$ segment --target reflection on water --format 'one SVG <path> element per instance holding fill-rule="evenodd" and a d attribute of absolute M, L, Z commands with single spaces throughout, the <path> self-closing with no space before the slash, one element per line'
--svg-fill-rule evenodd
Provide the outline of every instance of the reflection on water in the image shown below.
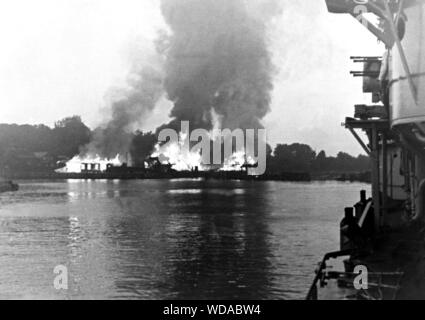
<path fill-rule="evenodd" d="M 329 183 L 299 183 L 189 180 L 137 181 L 106 181 L 22 182 L 20 192 L 0 195 L 0 298 L 41 298 L 64 299 L 109 298 L 159 299 L 294 299 L 303 298 L 312 279 L 315 264 L 326 251 L 336 250 L 338 243 L 338 224 L 343 206 L 356 202 L 359 189 L 368 187 L 361 184 Z M 53 289 L 54 267 L 60 264 L 67 266 L 69 275 L 69 288 L 66 292 Z"/>

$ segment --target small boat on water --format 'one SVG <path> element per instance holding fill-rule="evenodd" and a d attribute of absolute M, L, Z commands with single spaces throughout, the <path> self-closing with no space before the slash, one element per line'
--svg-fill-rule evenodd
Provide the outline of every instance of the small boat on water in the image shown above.
<path fill-rule="evenodd" d="M 19 190 L 19 185 L 11 181 L 4 181 L 0 180 L 0 193 L 6 192 L 17 191 Z"/>

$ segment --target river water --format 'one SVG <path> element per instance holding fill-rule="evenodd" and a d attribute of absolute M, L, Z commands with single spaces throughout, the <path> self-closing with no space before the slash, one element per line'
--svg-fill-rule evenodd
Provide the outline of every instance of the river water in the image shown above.
<path fill-rule="evenodd" d="M 370 190 L 368 185 L 357 183 L 324 182 L 303 183 L 182 180 L 93 181 L 21 181 L 19 192 L 0 194 L 0 299 L 286 299 L 303 299 L 313 279 L 316 264 L 326 252 L 338 250 L 339 236 L 338 225 L 343 213 L 343 208 L 358 201 L 360 189 Z M 54 268 L 60 264 L 67 268 L 68 290 L 57 290 L 54 286 Z"/>

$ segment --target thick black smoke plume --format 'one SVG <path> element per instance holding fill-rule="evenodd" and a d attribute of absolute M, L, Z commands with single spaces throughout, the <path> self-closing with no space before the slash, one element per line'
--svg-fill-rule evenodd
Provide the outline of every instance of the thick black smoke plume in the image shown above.
<path fill-rule="evenodd" d="M 272 79 L 274 70 L 267 40 L 267 24 L 279 11 L 279 7 L 274 0 L 161 0 L 161 7 L 164 18 L 171 30 L 166 47 L 165 88 L 169 98 L 174 104 L 171 114 L 172 122 L 164 127 L 179 128 L 181 120 L 189 120 L 192 128 L 200 128 L 211 129 L 214 125 L 213 114 L 218 115 L 221 127 L 231 129 L 252 129 L 261 128 L 261 120 L 269 111 L 270 95 L 273 88 Z"/>
<path fill-rule="evenodd" d="M 110 121 L 96 129 L 91 143 L 85 148 L 85 152 L 111 158 L 119 154 L 123 157 L 129 152 L 135 128 L 153 109 L 165 90 L 169 100 L 174 103 L 170 116 L 173 120 L 163 127 L 180 130 L 180 121 L 190 121 L 190 129 L 201 128 L 210 129 L 214 126 L 231 129 L 262 129 L 261 120 L 269 111 L 274 70 L 267 40 L 267 24 L 280 10 L 276 0 L 161 0 L 161 9 L 169 30 L 161 35 L 156 43 L 157 55 L 154 60 L 159 63 L 137 65 L 130 78 L 128 89 L 119 91 L 111 106 L 111 117 Z"/>

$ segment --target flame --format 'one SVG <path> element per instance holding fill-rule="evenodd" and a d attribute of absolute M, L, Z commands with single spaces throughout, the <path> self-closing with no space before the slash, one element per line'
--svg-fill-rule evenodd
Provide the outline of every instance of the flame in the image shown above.
<path fill-rule="evenodd" d="M 164 164 L 166 162 L 171 164 L 173 169 L 177 171 L 190 171 L 197 167 L 199 171 L 204 171 L 211 170 L 214 166 L 204 164 L 202 157 L 201 152 L 187 152 L 182 147 L 182 143 L 175 143 L 164 147 L 158 144 L 155 148 L 155 151 L 152 155 L 152 157 L 158 157 L 166 160 L 161 162 Z M 247 157 L 244 151 L 234 152 L 232 156 L 225 160 L 222 166 L 217 171 L 243 171 L 245 164 L 255 165 L 255 161 L 249 157 Z"/>
<path fill-rule="evenodd" d="M 223 167 L 218 171 L 240 171 L 245 170 L 243 166 L 247 164 L 250 165 L 255 165 L 255 160 L 250 157 L 247 157 L 246 153 L 244 151 L 240 151 L 235 153 L 230 157 L 231 158 L 226 159 L 224 165 L 223 163 Z"/>
<path fill-rule="evenodd" d="M 245 153 L 243 152 L 235 152 L 230 158 L 226 159 L 220 171 L 241 171 L 242 167 L 245 163 Z"/>
<path fill-rule="evenodd" d="M 111 164 L 115 166 L 119 166 L 123 163 L 119 160 L 120 156 L 118 155 L 113 159 L 102 158 L 98 155 L 92 156 L 76 156 L 67 162 L 65 167 L 56 171 L 62 173 L 82 173 L 82 166 L 84 163 L 91 164 L 96 164 L 100 165 L 100 171 L 105 171 L 107 168 L 107 164 Z"/>
<path fill-rule="evenodd" d="M 188 171 L 192 170 L 197 167 L 199 171 L 203 171 L 206 169 L 202 163 L 202 157 L 200 153 L 190 152 L 184 152 L 181 145 L 177 143 L 169 145 L 165 148 L 159 145 L 155 147 L 156 150 L 152 156 L 154 157 L 158 157 L 167 159 L 167 162 L 171 164 L 173 169 L 177 171 Z M 163 163 L 165 161 L 160 161 Z"/>

